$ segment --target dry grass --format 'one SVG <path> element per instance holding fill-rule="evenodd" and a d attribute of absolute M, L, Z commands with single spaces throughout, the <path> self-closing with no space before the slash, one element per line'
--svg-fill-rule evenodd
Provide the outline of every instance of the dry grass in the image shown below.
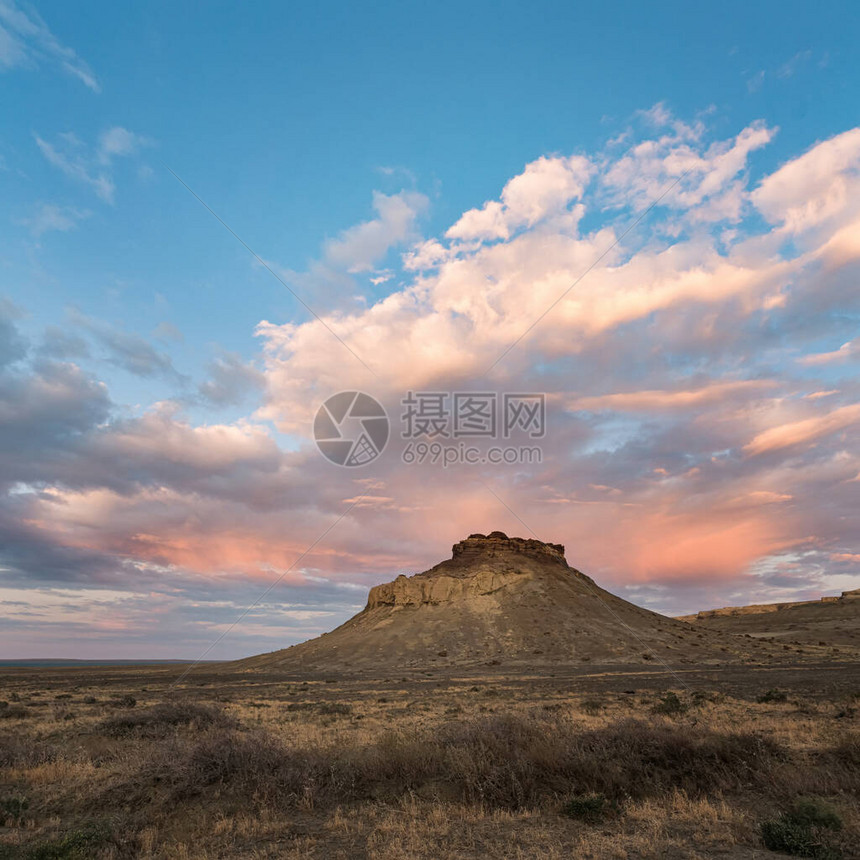
<path fill-rule="evenodd" d="M 860 843 L 860 736 L 850 697 L 746 696 L 661 690 L 575 692 L 563 685 L 499 678 L 366 683 L 286 682 L 261 684 L 246 676 L 230 684 L 196 685 L 175 694 L 153 683 L 94 689 L 93 684 L 49 689 L 16 685 L 18 711 L 0 722 L 0 858 L 187 858 L 266 857 L 411 860 L 419 858 L 768 857 L 761 829 L 770 821 L 775 833 L 803 798 L 826 803 L 843 826 L 814 831 L 834 857 L 853 858 Z"/>

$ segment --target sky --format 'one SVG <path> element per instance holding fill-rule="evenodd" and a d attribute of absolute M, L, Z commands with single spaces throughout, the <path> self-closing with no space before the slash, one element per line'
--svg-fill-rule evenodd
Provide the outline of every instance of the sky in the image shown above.
<path fill-rule="evenodd" d="M 467 534 L 494 530 L 566 544 L 568 561 L 622 597 L 671 615 L 727 605 L 813 598 L 860 586 L 860 118 L 859 13 L 851 3 L 591 4 L 551 3 L 199 4 L 0 2 L 0 658 L 232 658 L 282 648 L 332 628 L 363 607 L 369 586 L 431 567 Z M 449 427 L 432 439 L 410 439 L 403 418 L 409 393 L 540 396 L 546 408 L 542 434 L 478 439 L 479 462 L 415 460 L 417 442 L 453 450 L 464 441 Z M 329 463 L 314 442 L 314 419 L 325 399 L 341 391 L 365 391 L 386 409 L 391 431 L 386 449 L 364 466 Z M 493 441 L 505 449 L 537 448 L 540 460 L 493 463 L 483 454 Z"/>

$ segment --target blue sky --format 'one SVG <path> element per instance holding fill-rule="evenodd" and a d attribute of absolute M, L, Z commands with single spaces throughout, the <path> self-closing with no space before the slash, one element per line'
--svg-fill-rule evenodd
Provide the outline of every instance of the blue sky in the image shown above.
<path fill-rule="evenodd" d="M 294 617 L 266 616 L 214 656 L 262 651 L 324 629 L 351 612 L 368 584 L 437 560 L 452 541 L 508 515 L 473 501 L 474 527 L 439 514 L 419 540 L 427 514 L 395 493 L 414 484 L 391 468 L 374 477 L 321 472 L 309 439 L 309 409 L 338 387 L 368 388 L 390 407 L 408 382 L 393 372 L 400 360 L 414 370 L 415 385 L 543 387 L 558 405 L 560 428 L 541 474 L 491 473 L 559 541 L 595 528 L 569 511 L 574 496 L 613 491 L 612 505 L 641 506 L 651 497 L 633 476 L 671 467 L 703 470 L 721 444 L 759 501 L 791 500 L 826 443 L 791 442 L 764 476 L 750 464 L 783 427 L 821 420 L 831 461 L 851 463 L 857 321 L 851 252 L 810 275 L 808 263 L 854 234 L 853 205 L 827 209 L 854 189 L 860 16 L 850 3 L 612 4 L 215 4 L 19 4 L 0 0 L 0 184 L 0 265 L 7 415 L 33 417 L 8 436 L 5 523 L 11 551 L 5 565 L 11 601 L 21 608 L 8 656 L 45 656 L 76 639 L 75 613 L 103 625 L 78 656 L 97 656 L 116 646 L 110 617 L 137 636 L 122 656 L 190 656 L 218 630 L 214 612 L 236 613 L 355 497 L 355 480 L 378 483 L 378 511 L 363 503 L 332 551 L 277 594 L 299 606 Z M 700 549 L 682 564 L 635 540 L 629 552 L 653 559 L 633 572 L 628 558 L 585 549 L 585 560 L 615 588 L 665 611 L 699 609 L 706 603 L 839 590 L 856 574 L 854 534 L 816 503 L 828 488 L 803 486 L 813 497 L 791 523 L 819 542 L 797 546 L 774 525 L 779 515 L 745 514 L 746 531 L 723 539 L 745 549 L 716 568 L 697 566 L 714 538 L 709 529 L 683 528 L 682 543 Z M 492 357 L 548 304 L 554 283 L 570 283 L 659 196 L 658 204 L 597 268 L 592 295 L 559 307 L 554 320 L 493 376 L 483 374 Z M 659 392 L 697 391 L 688 404 L 731 402 L 746 433 L 712 440 L 697 411 L 667 418 Z M 690 279 L 700 253 L 710 286 L 664 292 L 637 317 L 623 271 L 641 263 L 636 278 Z M 378 368 L 372 378 L 318 326 L 294 296 L 170 172 L 195 191 L 270 268 Z M 243 523 L 222 570 L 200 547 L 218 518 Z M 412 324 L 388 312 L 399 301 L 426 301 L 431 309 L 414 337 L 387 351 Z M 492 323 L 472 295 L 514 272 L 524 279 L 492 305 Z M 163 628 L 148 618 L 129 571 L 143 571 L 163 610 Z M 703 511 L 734 501 L 723 474 L 697 489 Z M 466 485 L 436 478 L 431 498 L 443 509 Z M 742 267 L 762 280 L 753 293 L 724 288 Z M 373 546 L 354 543 L 369 528 L 361 516 L 389 524 Z M 92 458 L 103 459 L 117 455 L 116 474 L 93 479 Z M 103 520 L 70 520 L 57 506 L 100 511 Z M 820 190 L 822 217 L 801 213 L 801 202 Z M 91 553 L 51 568 L 40 554 Z M 211 606 L 202 595 L 214 580 L 226 592 Z M 637 389 L 648 405 L 617 407 Z M 804 565 L 812 572 L 801 585 L 787 573 Z M 572 237 L 580 243 L 555 260 L 555 249 Z M 667 523 L 677 498 L 666 488 Z M 453 328 L 435 326 L 443 311 Z"/>

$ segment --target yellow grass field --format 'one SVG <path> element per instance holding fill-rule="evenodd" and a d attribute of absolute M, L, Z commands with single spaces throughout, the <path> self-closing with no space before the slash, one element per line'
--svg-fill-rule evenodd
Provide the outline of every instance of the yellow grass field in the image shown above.
<path fill-rule="evenodd" d="M 221 672 L 217 666 L 199 666 L 175 687 L 178 668 L 4 670 L 0 682 L 0 858 L 373 858 L 395 860 L 426 858 L 740 858 L 793 856 L 860 857 L 860 727 L 860 669 L 855 663 L 770 667 L 711 668 L 676 678 L 640 667 L 599 667 L 539 676 L 509 676 L 497 670 L 453 676 L 419 672 L 400 678 L 303 677 Z"/>

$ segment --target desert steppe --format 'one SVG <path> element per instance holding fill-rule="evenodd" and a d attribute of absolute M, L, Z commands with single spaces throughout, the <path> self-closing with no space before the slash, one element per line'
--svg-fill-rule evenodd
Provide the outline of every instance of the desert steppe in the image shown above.
<path fill-rule="evenodd" d="M 860 664 L 856 661 L 813 661 L 695 666 L 592 665 L 513 673 L 502 665 L 458 671 L 410 670 L 398 675 L 250 672 L 219 664 L 201 664 L 184 676 L 182 666 L 65 669 L 2 669 L 0 679 L 0 858 L 377 858 L 381 860 L 416 858 L 770 858 L 784 856 L 857 857 L 860 843 L 860 728 Z"/>

